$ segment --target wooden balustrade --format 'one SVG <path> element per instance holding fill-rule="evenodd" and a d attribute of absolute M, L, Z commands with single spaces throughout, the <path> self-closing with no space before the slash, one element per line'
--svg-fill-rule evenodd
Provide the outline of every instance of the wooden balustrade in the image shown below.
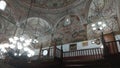
<path fill-rule="evenodd" d="M 61 54 L 62 56 L 61 51 L 61 50 L 57 48 L 56 49 L 56 56 L 57 58 L 61 58 Z"/>
<path fill-rule="evenodd" d="M 45 58 L 46 59 L 54 58 L 55 57 L 60 58 L 64 57 L 62 58 L 69 57 L 81 57 L 85 59 L 89 59 L 90 61 L 90 59 L 94 60 L 103 58 L 105 56 L 103 55 L 110 54 L 116 54 L 120 52 L 120 40 L 116 40 L 118 41 L 105 42 L 105 45 L 104 46 L 108 47 L 106 48 L 96 48 L 84 49 L 72 51 L 68 51 L 64 52 L 60 49 L 56 47 L 56 49 L 53 48 L 55 47 L 50 47 L 47 49 L 45 50 L 48 50 L 48 54 L 45 56 L 43 56 L 43 50 L 44 50 L 46 49 L 42 49 L 41 52 L 40 56 L 41 54 L 41 59 Z M 104 52 L 104 50 L 107 50 L 107 52 Z"/>
<path fill-rule="evenodd" d="M 62 51 L 60 49 L 56 48 L 56 53 L 55 51 L 56 54 L 54 56 L 54 48 L 50 48 L 46 49 L 42 49 L 40 55 L 40 59 L 51 59 L 55 57 L 60 58 L 61 58 L 62 52 L 61 54 Z M 43 55 L 43 51 L 46 50 L 48 51 L 48 54 L 47 55 Z"/>
<path fill-rule="evenodd" d="M 84 49 L 72 51 L 69 51 L 63 52 L 63 57 L 67 57 L 78 56 L 85 56 L 90 55 L 103 54 L 103 49 L 101 48 L 92 48 L 90 49 Z"/>
<path fill-rule="evenodd" d="M 120 51 L 120 40 L 118 40 L 114 41 L 106 42 L 105 44 L 107 51 L 106 53 L 110 54 L 108 55 L 113 54 L 118 54 Z"/>
<path fill-rule="evenodd" d="M 89 49 L 84 49 L 72 51 L 69 51 L 63 52 L 63 56 L 64 58 L 69 57 L 79 57 L 82 61 L 83 59 L 86 60 L 91 60 L 102 59 L 103 57 L 103 48 L 93 48 Z"/>
<path fill-rule="evenodd" d="M 63 57 L 69 59 L 78 58 L 76 59 L 83 60 L 95 60 L 104 58 L 106 55 L 116 55 L 119 54 L 120 50 L 120 40 L 116 40 L 116 41 L 105 42 L 104 44 L 104 48 L 98 48 L 84 49 L 72 51 L 69 51 L 63 52 Z M 108 57 L 110 56 L 106 56 Z"/>

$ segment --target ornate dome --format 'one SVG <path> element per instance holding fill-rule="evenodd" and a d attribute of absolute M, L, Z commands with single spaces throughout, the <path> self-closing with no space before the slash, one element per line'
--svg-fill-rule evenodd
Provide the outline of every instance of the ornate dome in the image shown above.
<path fill-rule="evenodd" d="M 34 7 L 36 7 L 48 9 L 53 9 L 62 8 L 67 6 L 75 2 L 77 0 L 34 0 L 33 3 Z M 20 0 L 21 3 L 28 5 L 30 5 L 31 1 L 32 0 Z M 17 1 L 18 1 L 19 0 L 17 0 Z"/>

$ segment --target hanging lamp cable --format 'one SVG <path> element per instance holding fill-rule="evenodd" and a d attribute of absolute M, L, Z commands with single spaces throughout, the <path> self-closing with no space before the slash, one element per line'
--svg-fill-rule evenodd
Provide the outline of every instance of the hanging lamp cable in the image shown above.
<path fill-rule="evenodd" d="M 28 23 L 28 19 L 30 15 L 30 12 L 32 8 L 32 5 L 34 1 L 32 0 L 31 0 L 30 7 L 29 6 L 28 11 L 25 23 L 24 23 L 22 35 L 24 34 L 26 27 L 26 26 Z"/>

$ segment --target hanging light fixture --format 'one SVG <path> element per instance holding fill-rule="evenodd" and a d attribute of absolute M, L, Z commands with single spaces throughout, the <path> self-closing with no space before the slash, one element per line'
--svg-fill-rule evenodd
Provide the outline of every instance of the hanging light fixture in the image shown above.
<path fill-rule="evenodd" d="M 107 25 L 103 22 L 99 21 L 99 22 L 95 24 L 95 23 L 91 25 L 93 30 L 95 31 L 95 30 L 99 31 L 97 30 L 103 30 L 103 27 L 104 29 Z"/>
<path fill-rule="evenodd" d="M 23 31 L 21 35 L 20 36 L 16 36 L 9 38 L 10 45 L 13 45 L 9 47 L 13 50 L 14 54 L 14 56 L 20 56 L 24 54 L 25 52 L 27 57 L 31 57 L 34 56 L 35 53 L 34 52 L 31 48 L 30 50 L 30 46 L 34 41 L 34 39 L 28 38 L 27 39 L 25 34 L 24 36 L 25 29 L 28 22 L 28 20 L 26 20 L 25 25 L 23 28 Z M 31 4 L 28 10 L 27 19 L 28 19 L 32 6 L 32 0 L 31 1 L 31 3 L 29 4 Z"/>
<path fill-rule="evenodd" d="M 6 53 L 7 52 L 6 48 L 10 48 L 10 51 L 11 49 L 14 53 L 13 52 L 14 56 L 22 56 L 20 55 L 24 54 L 24 52 L 28 53 L 26 55 L 29 57 L 35 56 L 33 55 L 35 54 L 34 51 L 29 48 L 30 44 L 31 45 L 32 42 L 33 44 L 32 39 L 26 39 L 23 37 L 11 37 L 10 39 L 9 37 L 9 42 L 11 43 L 5 44 L 4 43 L 5 47 L 1 46 L 1 48 L 0 48 L 3 53 Z"/>
<path fill-rule="evenodd" d="M 0 10 L 3 10 L 4 11 L 6 7 L 7 6 L 6 1 L 2 0 L 0 0 Z"/>
<path fill-rule="evenodd" d="M 34 44 L 35 43 L 39 41 L 32 39 L 30 38 L 26 38 L 26 36 L 24 36 L 24 31 L 26 27 L 26 26 L 24 26 L 23 30 L 22 35 L 18 36 L 15 35 L 15 36 L 9 38 L 9 42 L 1 44 L 0 45 L 0 57 L 2 58 L 6 56 L 6 54 L 15 56 L 16 57 L 24 56 L 31 57 L 35 55 L 35 53 L 30 47 L 30 46 L 33 42 L 33 40 L 34 40 Z M 4 0 L 1 0 L 0 2 L 0 7 L 7 5 L 6 4 Z M 29 8 L 27 17 L 27 19 L 30 13 L 31 7 L 32 9 L 32 2 L 31 0 L 31 4 Z M 5 6 L 4 8 L 0 8 L 1 10 L 5 9 Z M 27 21 L 26 19 L 25 25 L 26 25 L 27 25 Z M 2 3 L 4 5 L 1 6 Z M 16 34 L 16 31 L 15 32 Z"/>
<path fill-rule="evenodd" d="M 92 29 L 95 33 L 99 33 L 99 34 L 103 32 L 104 28 L 106 28 L 106 26 L 107 26 L 105 22 L 99 21 L 99 22 L 91 24 Z M 100 40 L 99 38 L 95 39 L 90 43 L 94 44 L 94 43 L 98 45 L 99 45 L 101 41 Z"/>

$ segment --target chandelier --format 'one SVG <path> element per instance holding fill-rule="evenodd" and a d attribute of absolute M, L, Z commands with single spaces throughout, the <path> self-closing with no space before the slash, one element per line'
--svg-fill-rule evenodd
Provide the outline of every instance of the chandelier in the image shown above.
<path fill-rule="evenodd" d="M 9 37 L 9 42 L 8 43 L 0 44 L 0 58 L 3 59 L 4 59 L 7 54 L 17 57 L 24 56 L 31 57 L 35 55 L 35 52 L 29 47 L 33 44 L 39 43 L 38 42 L 38 40 L 36 39 L 27 39 L 23 37 L 11 37 L 10 39 Z"/>
<path fill-rule="evenodd" d="M 30 45 L 33 44 L 38 43 L 38 40 L 36 39 L 27 39 L 23 37 L 11 37 L 13 38 L 9 38 L 10 46 L 11 49 L 15 51 L 14 56 L 20 56 L 25 53 L 27 53 L 25 54 L 29 57 L 34 56 L 34 54 L 35 54 L 33 50 L 30 49 Z"/>
<path fill-rule="evenodd" d="M 93 30 L 95 31 L 96 30 L 104 30 L 102 29 L 106 27 L 106 24 L 103 22 L 99 21 L 98 23 L 94 24 L 91 25 Z"/>
<path fill-rule="evenodd" d="M 39 43 L 38 42 L 37 38 L 31 39 L 33 38 L 26 38 L 24 35 L 24 31 L 26 27 L 26 26 L 24 26 L 23 30 L 22 35 L 19 36 L 15 35 L 12 37 L 8 38 L 9 41 L 5 42 L 0 44 L 0 59 L 6 59 L 4 58 L 8 55 L 11 56 L 18 57 L 22 56 L 31 57 L 35 55 L 35 53 L 31 45 L 35 44 Z M 28 11 L 27 18 L 29 17 L 30 11 L 32 7 L 32 0 L 31 0 L 31 4 Z M 6 5 L 3 1 L 5 0 L 1 0 L 0 3 L 0 6 L 1 4 L 2 2 L 3 6 Z M 26 19 L 25 25 L 26 25 L 27 25 L 27 21 Z M 1 5 L 0 7 L 1 11 L 2 9 L 1 10 Z"/>

